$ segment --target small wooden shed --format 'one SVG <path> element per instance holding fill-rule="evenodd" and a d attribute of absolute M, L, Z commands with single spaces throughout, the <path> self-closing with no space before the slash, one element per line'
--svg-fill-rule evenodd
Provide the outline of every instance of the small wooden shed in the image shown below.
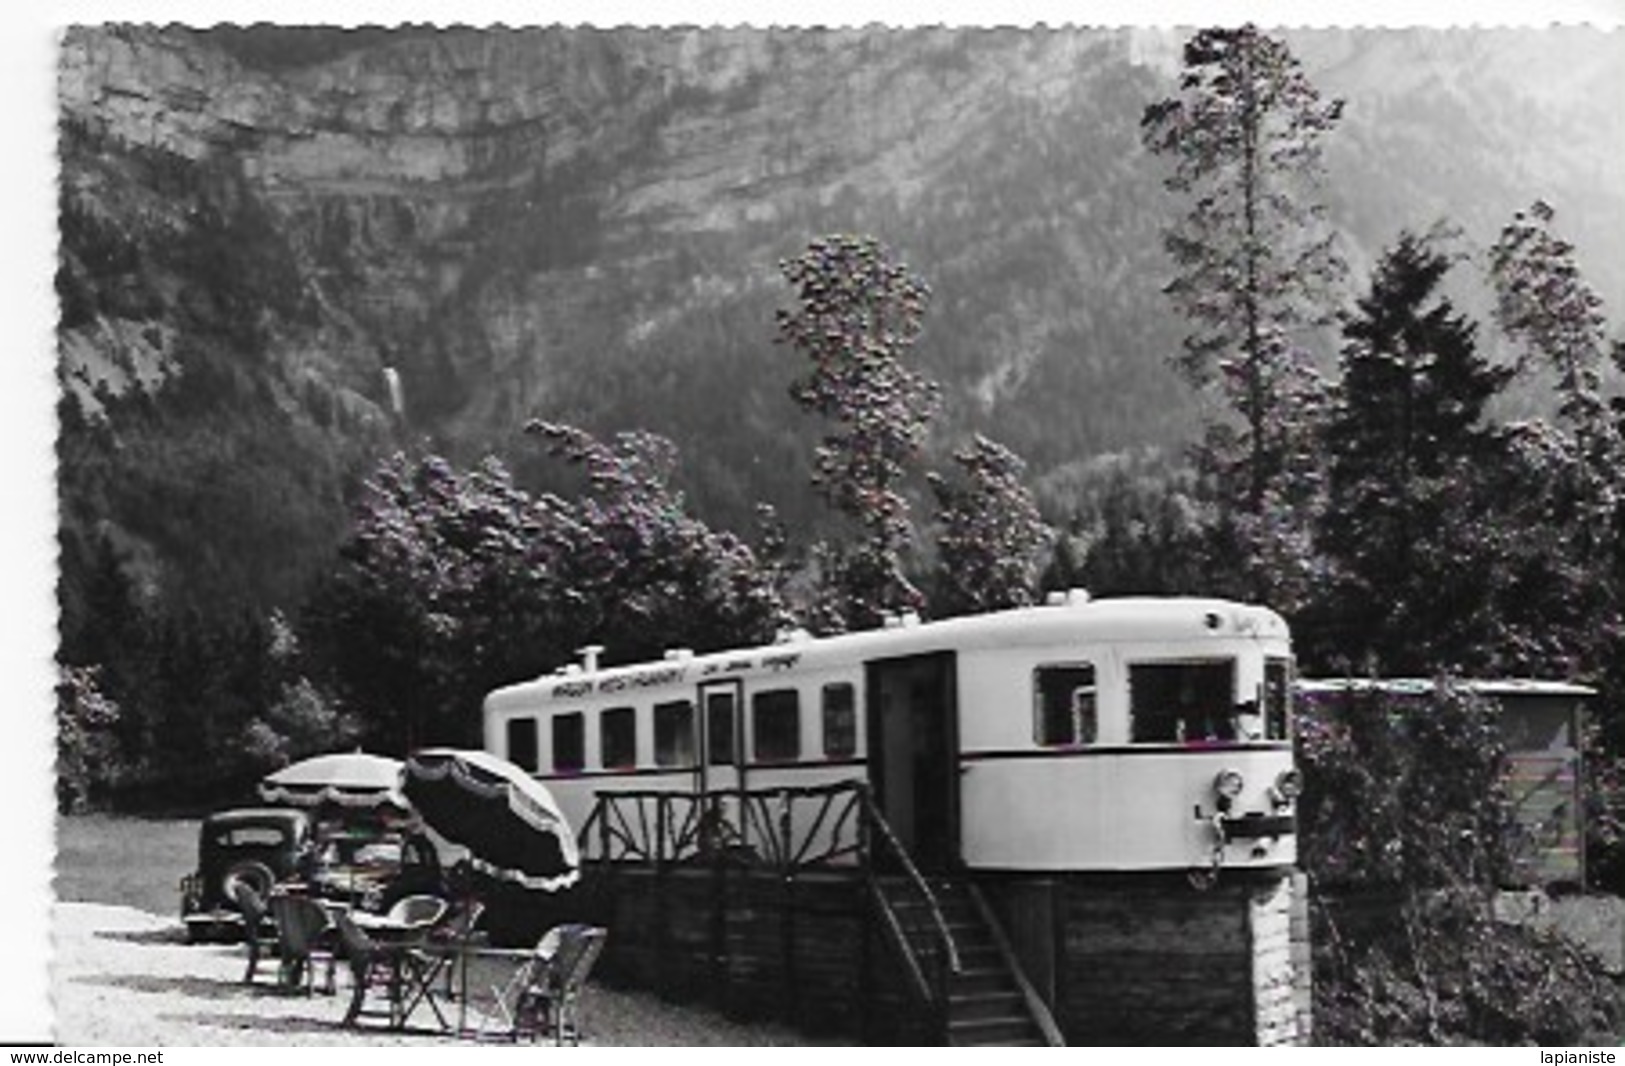
<path fill-rule="evenodd" d="M 1502 727 L 1509 757 L 1511 794 L 1522 837 L 1518 849 L 1518 877 L 1525 885 L 1585 889 L 1583 724 L 1586 704 L 1597 695 L 1594 689 L 1573 683 L 1532 679 L 1458 679 L 1450 682 L 1463 690 L 1494 701 L 1500 706 Z M 1299 697 L 1321 700 L 1334 699 L 1338 693 L 1378 691 L 1401 698 L 1424 699 L 1436 691 L 1439 682 L 1429 679 L 1382 678 L 1378 679 L 1299 680 Z"/>

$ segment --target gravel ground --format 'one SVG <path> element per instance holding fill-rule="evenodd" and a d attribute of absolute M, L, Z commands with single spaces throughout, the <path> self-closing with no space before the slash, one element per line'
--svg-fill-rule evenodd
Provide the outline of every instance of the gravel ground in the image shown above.
<path fill-rule="evenodd" d="M 241 983 L 246 958 L 240 945 L 187 945 L 178 922 L 119 905 L 62 902 L 53 907 L 54 956 L 51 979 L 57 1042 L 64 1045 L 189 1046 L 249 1045 L 378 1046 L 384 1045 L 453 1046 L 459 1041 L 437 1033 L 345 1029 L 340 1023 L 348 998 L 342 966 L 338 996 L 282 994 L 274 986 L 275 961 L 262 965 L 255 986 Z M 707 1011 L 667 1004 L 652 996 L 591 986 L 582 1000 L 582 1022 L 590 1044 L 609 1046 L 805 1046 L 814 1042 L 777 1026 L 742 1025 Z"/>

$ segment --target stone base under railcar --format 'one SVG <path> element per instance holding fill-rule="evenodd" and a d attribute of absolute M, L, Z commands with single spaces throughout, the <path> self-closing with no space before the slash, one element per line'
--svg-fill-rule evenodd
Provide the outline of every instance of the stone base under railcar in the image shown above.
<path fill-rule="evenodd" d="M 1207 1045 L 1308 1044 L 1312 1036 L 1306 882 L 1294 870 L 1227 874 L 1206 890 L 1195 889 L 1183 874 L 1040 875 L 1021 873 L 972 873 L 1000 920 L 1023 970 L 1071 1045 Z M 588 863 L 577 888 L 555 896 L 519 895 L 494 901 L 493 936 L 508 943 L 529 943 L 558 921 L 592 921 L 611 930 L 597 976 L 614 985 L 648 989 L 671 1001 L 701 1003 L 738 1019 L 775 1019 L 812 1034 L 839 1034 L 873 1044 L 927 1044 L 941 1042 L 906 993 L 902 971 L 873 916 L 861 873 L 817 872 L 789 879 L 762 868 Z"/>
<path fill-rule="evenodd" d="M 1003 876 L 981 881 L 1028 976 L 1072 1044 L 1302 1045 L 1312 1043 L 1311 968 L 1306 879 L 1294 870 L 1223 875 L 1207 890 L 1197 890 L 1181 875 Z"/>

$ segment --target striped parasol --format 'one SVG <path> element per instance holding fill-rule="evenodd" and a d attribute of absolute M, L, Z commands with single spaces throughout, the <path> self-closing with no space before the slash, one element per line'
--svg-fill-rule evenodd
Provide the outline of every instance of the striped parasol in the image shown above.
<path fill-rule="evenodd" d="M 579 877 L 579 854 L 573 833 L 547 788 L 515 764 L 485 752 L 453 749 L 427 749 L 409 757 L 401 774 L 401 790 L 427 826 L 446 840 L 467 850 L 472 867 L 491 877 L 531 889 L 554 892 L 570 887 Z"/>

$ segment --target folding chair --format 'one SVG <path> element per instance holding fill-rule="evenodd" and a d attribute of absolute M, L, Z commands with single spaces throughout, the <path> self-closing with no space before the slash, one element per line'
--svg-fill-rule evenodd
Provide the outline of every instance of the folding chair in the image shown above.
<path fill-rule="evenodd" d="M 481 900 L 466 898 L 451 905 L 439 922 L 430 929 L 427 938 L 429 943 L 443 950 L 454 948 L 460 953 L 455 966 L 467 968 L 466 953 L 475 935 L 477 925 L 486 907 Z M 449 1000 L 455 994 L 453 984 L 456 967 L 447 965 L 444 969 L 445 978 L 444 993 Z M 466 983 L 466 971 L 460 975 Z"/>

